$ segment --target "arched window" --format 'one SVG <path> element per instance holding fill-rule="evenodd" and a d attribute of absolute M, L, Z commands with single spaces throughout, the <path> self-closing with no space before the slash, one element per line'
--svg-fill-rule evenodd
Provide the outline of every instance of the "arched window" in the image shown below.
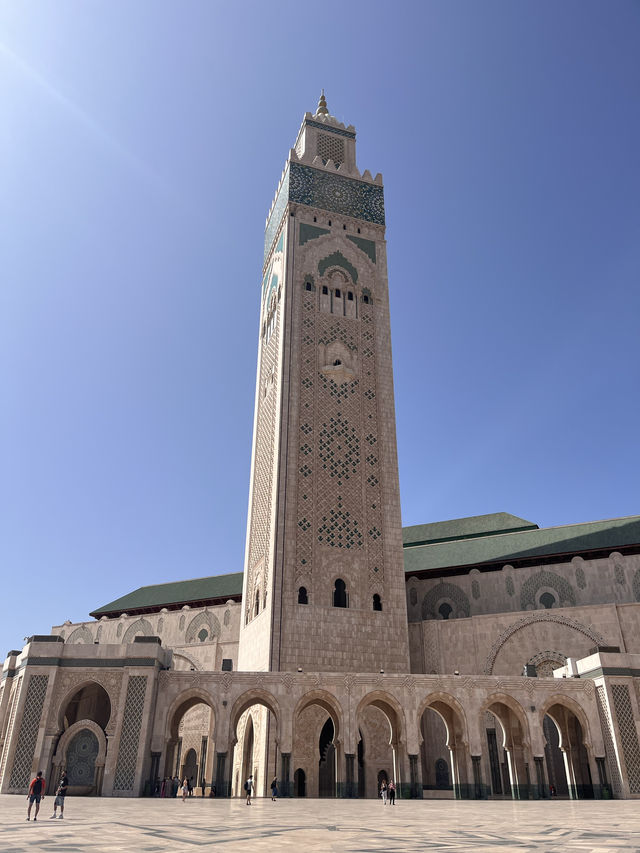
<path fill-rule="evenodd" d="M 307 605 L 308 603 L 308 594 L 306 588 L 303 586 L 301 586 L 298 591 L 298 604 L 302 604 Z"/>
<path fill-rule="evenodd" d="M 258 616 L 260 609 L 260 594 L 259 590 L 256 590 L 254 608 L 254 616 Z"/>
<path fill-rule="evenodd" d="M 363 301 L 365 304 L 369 304 L 369 296 L 366 294 L 365 293 L 363 297 Z"/>
<path fill-rule="evenodd" d="M 333 366 L 339 366 L 342 364 L 341 359 L 335 359 L 333 363 Z"/>
<path fill-rule="evenodd" d="M 443 620 L 448 620 L 453 609 L 447 602 L 443 602 L 438 609 L 438 611 L 441 616 Z"/>
<path fill-rule="evenodd" d="M 335 582 L 333 596 L 333 606 L 344 608 L 348 607 L 348 596 L 346 590 L 346 583 L 341 579 L 337 579 Z"/>
<path fill-rule="evenodd" d="M 373 597 L 373 610 L 376 611 L 382 611 L 382 605 L 381 598 L 379 594 L 374 594 Z"/>
<path fill-rule="evenodd" d="M 305 289 L 306 291 L 310 291 L 312 290 L 312 286 L 310 282 L 306 282 L 305 285 Z"/>
<path fill-rule="evenodd" d="M 350 291 L 347 293 L 347 297 L 348 301 L 353 301 L 354 298 L 353 294 L 354 293 Z"/>
<path fill-rule="evenodd" d="M 341 293 L 340 289 L 336 289 L 335 292 L 335 297 L 337 298 L 341 298 Z"/>
<path fill-rule="evenodd" d="M 552 609 L 556 602 L 555 596 L 548 592 L 544 592 L 540 597 L 540 602 L 545 609 Z"/>
<path fill-rule="evenodd" d="M 207 629 L 203 628 L 202 628 L 198 634 L 198 638 L 200 642 L 205 642 L 208 638 L 208 633 Z"/>
<path fill-rule="evenodd" d="M 328 295 L 328 288 L 327 286 L 323 286 L 322 289 L 322 294 L 324 295 Z"/>

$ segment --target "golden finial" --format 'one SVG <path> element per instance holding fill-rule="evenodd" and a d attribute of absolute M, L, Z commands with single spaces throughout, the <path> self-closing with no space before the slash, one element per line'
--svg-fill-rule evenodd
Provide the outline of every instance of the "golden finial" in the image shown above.
<path fill-rule="evenodd" d="M 316 116 L 321 115 L 329 115 L 329 113 L 324 92 L 323 88 L 321 94 L 316 112 Z"/>

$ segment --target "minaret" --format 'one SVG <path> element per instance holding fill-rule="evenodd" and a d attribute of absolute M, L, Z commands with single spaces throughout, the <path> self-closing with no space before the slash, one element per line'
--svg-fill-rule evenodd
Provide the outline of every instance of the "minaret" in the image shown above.
<path fill-rule="evenodd" d="M 359 171 L 356 164 L 356 132 L 330 115 L 323 90 L 315 115 L 306 112 L 295 145 L 290 152 L 266 223 L 253 446 L 239 657 L 241 670 L 409 672 L 408 640 L 396 443 L 382 176 Z"/>

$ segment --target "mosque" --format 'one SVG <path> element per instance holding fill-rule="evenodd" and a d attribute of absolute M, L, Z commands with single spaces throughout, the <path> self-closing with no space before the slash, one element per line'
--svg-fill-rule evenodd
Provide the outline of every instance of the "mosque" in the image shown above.
<path fill-rule="evenodd" d="M 253 773 L 258 795 L 267 795 L 274 775 L 282 795 L 297 797 L 376 797 L 382 780 L 395 780 L 400 798 L 640 798 L 640 516 L 549 528 L 505 512 L 402 528 L 397 463 L 382 176 L 356 166 L 356 130 L 331 117 L 323 94 L 314 114 L 307 112 L 286 162 L 266 223 L 246 554 L 244 572 L 142 587 L 92 611 L 87 622 L 59 624 L 6 655 L 0 687 L 0 793 L 25 794 L 32 775 L 41 768 L 52 787 L 66 766 L 72 794 L 135 797 L 156 793 L 159 780 L 176 775 L 191 778 L 199 793 L 241 797 L 244 780 Z"/>

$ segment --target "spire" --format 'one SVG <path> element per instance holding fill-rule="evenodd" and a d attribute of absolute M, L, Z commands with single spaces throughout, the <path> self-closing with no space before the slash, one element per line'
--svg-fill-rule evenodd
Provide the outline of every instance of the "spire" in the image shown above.
<path fill-rule="evenodd" d="M 319 100 L 317 109 L 315 114 L 316 116 L 323 115 L 329 115 L 329 113 L 324 92 L 324 89 L 322 89 L 321 95 Z"/>

